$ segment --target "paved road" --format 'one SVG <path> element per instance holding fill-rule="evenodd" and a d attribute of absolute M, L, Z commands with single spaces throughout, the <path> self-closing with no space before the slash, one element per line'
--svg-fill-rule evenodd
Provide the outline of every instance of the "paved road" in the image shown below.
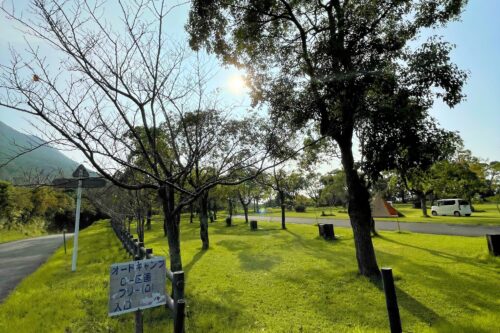
<path fill-rule="evenodd" d="M 50 235 L 41 237 L 27 239 L 0 244 L 0 303 L 14 289 L 21 280 L 35 271 L 57 248 L 63 244 L 63 235 Z M 67 238 L 73 234 L 66 234 Z"/>
<path fill-rule="evenodd" d="M 460 224 L 432 223 L 424 222 L 420 223 L 414 222 L 403 222 L 399 223 L 401 230 L 419 233 L 468 236 L 482 236 L 493 233 L 500 234 L 500 226 L 468 225 Z M 286 223 L 306 224 L 327 223 L 333 223 L 334 226 L 347 227 L 351 226 L 349 220 L 345 220 L 322 218 L 320 219 L 308 218 L 286 217 Z M 398 230 L 397 222 L 383 221 L 376 221 L 376 226 L 377 230 Z M 281 222 L 281 217 L 255 216 L 250 216 L 249 219 L 264 221 Z M 240 218 L 245 218 L 242 216 L 236 216 Z"/>

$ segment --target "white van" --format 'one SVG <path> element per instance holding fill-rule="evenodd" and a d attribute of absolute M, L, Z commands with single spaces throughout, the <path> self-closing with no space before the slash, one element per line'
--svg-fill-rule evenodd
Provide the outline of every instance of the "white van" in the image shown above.
<path fill-rule="evenodd" d="M 442 215 L 446 215 L 463 216 L 461 215 L 470 216 L 471 214 L 471 207 L 468 201 L 461 199 L 455 198 L 457 199 L 447 199 L 437 200 L 436 203 L 438 205 L 433 205 L 431 208 L 431 213 L 433 216 Z"/>

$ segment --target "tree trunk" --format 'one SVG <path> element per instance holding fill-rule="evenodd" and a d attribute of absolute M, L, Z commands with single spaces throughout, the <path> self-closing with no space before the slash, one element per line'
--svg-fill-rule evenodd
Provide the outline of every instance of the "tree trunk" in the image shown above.
<path fill-rule="evenodd" d="M 193 223 L 194 214 L 193 211 L 193 204 L 192 202 L 189 206 L 190 212 L 190 222 L 188 223 Z"/>
<path fill-rule="evenodd" d="M 179 217 L 174 213 L 175 203 L 174 191 L 172 187 L 164 184 L 159 191 L 159 197 L 161 198 L 164 216 L 164 229 L 166 233 L 168 243 L 170 259 L 170 268 L 173 272 L 182 270 L 182 264 L 180 248 Z"/>
<path fill-rule="evenodd" d="M 380 271 L 378 266 L 372 241 L 370 233 L 371 218 L 371 210 L 369 200 L 369 193 L 366 187 L 362 182 L 355 168 L 352 152 L 352 144 L 350 140 L 342 141 L 337 140 L 342 153 L 342 163 L 346 176 L 346 182 L 348 190 L 348 212 L 353 232 L 359 273 L 370 278 L 380 278 Z"/>
<path fill-rule="evenodd" d="M 200 216 L 200 238 L 202 242 L 202 250 L 207 250 L 209 247 L 208 223 L 208 193 L 204 193 L 200 196 L 199 200 Z"/>
<path fill-rule="evenodd" d="M 152 207 L 150 205 L 147 210 L 147 215 L 146 226 L 147 230 L 151 230 L 152 211 Z"/>
<path fill-rule="evenodd" d="M 422 213 L 424 217 L 428 217 L 429 216 L 427 212 L 426 199 L 426 195 L 423 193 L 419 193 L 417 194 L 421 204 L 421 207 Z"/>
<path fill-rule="evenodd" d="M 286 229 L 285 216 L 285 196 L 283 191 L 279 191 L 280 202 L 281 208 L 281 219 L 282 229 Z"/>
<path fill-rule="evenodd" d="M 402 198 L 402 203 L 406 203 L 407 202 L 406 199 L 405 194 L 405 190 L 401 190 L 400 194 Z"/>
<path fill-rule="evenodd" d="M 233 204 L 231 199 L 228 200 L 228 206 L 229 216 L 232 220 L 233 210 Z"/>
<path fill-rule="evenodd" d="M 142 210 L 139 207 L 136 212 L 136 220 L 137 218 L 136 230 L 138 237 L 139 242 L 144 242 L 144 218 Z"/>
<path fill-rule="evenodd" d="M 247 224 L 249 223 L 248 214 L 248 204 L 246 205 L 243 204 L 244 213 L 245 217 L 245 223 Z"/>

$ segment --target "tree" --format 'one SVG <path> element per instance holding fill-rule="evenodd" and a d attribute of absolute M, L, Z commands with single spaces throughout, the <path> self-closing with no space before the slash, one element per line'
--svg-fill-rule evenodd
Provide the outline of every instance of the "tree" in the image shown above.
<path fill-rule="evenodd" d="M 486 181 L 488 189 L 488 195 L 493 195 L 497 194 L 500 190 L 500 162 L 498 161 L 493 161 L 488 164 L 485 165 L 485 171 L 487 179 Z"/>
<path fill-rule="evenodd" d="M 271 112 L 276 118 L 302 128 L 313 120 L 321 135 L 331 137 L 339 147 L 348 190 L 349 214 L 353 230 L 359 271 L 362 275 L 376 277 L 380 275 L 370 234 L 371 215 L 368 189 L 359 175 L 352 151 L 353 135 L 389 96 L 407 95 L 421 105 L 430 105 L 436 97 L 442 98 L 450 107 L 459 103 L 463 96 L 461 91 L 466 74 L 449 62 L 450 45 L 437 38 L 430 38 L 417 49 L 408 47 L 423 29 L 441 26 L 459 17 L 465 2 L 460 0 L 384 1 L 343 0 L 321 1 L 253 0 L 211 1 L 195 0 L 192 4 L 188 26 L 191 47 L 198 49 L 202 47 L 219 55 L 223 61 L 244 66 L 250 76 L 254 102 L 268 103 Z"/>
<path fill-rule="evenodd" d="M 483 191 L 487 188 L 485 181 L 479 177 L 477 173 L 472 169 L 470 164 L 462 160 L 457 160 L 453 161 L 442 161 L 437 163 L 432 167 L 433 183 L 433 187 L 436 195 L 442 198 L 458 197 L 467 199 L 471 204 L 472 209 L 472 199 L 474 195 Z"/>
<path fill-rule="evenodd" d="M 53 1 L 32 0 L 29 19 L 17 14 L 5 4 L 2 9 L 13 21 L 18 23 L 29 35 L 26 53 L 12 52 L 10 64 L 0 67 L 0 106 L 37 116 L 49 129 L 44 133 L 48 141 L 61 143 L 80 151 L 98 173 L 118 187 L 134 191 L 148 189 L 156 191 L 161 203 L 172 271 L 182 270 L 179 233 L 181 210 L 218 183 L 236 184 L 244 180 L 234 178 L 234 172 L 249 167 L 261 168 L 270 143 L 266 134 L 253 136 L 251 146 L 247 140 L 244 123 L 252 123 L 245 119 L 237 119 L 226 112 L 209 97 L 204 85 L 209 75 L 187 59 L 188 53 L 168 39 L 164 24 L 173 7 L 168 7 L 166 1 L 142 1 L 120 2 L 117 8 L 110 8 L 108 3 Z M 216 127 L 217 132 L 202 132 L 192 140 L 190 131 L 204 128 L 193 124 L 193 118 L 210 110 L 223 115 L 223 119 L 235 130 L 233 138 L 221 144 L 229 147 L 222 156 L 214 138 L 226 128 Z M 187 179 L 191 177 L 196 165 L 215 161 L 211 168 L 218 171 L 193 187 L 188 185 Z M 57 58 L 59 67 L 54 68 L 39 48 L 30 43 L 34 39 L 51 49 L 50 59 Z M 120 17 L 111 24 L 107 17 L 117 12 Z M 126 170 L 133 170 L 132 177 L 120 177 Z"/>
<path fill-rule="evenodd" d="M 433 191 L 432 175 L 431 168 L 434 163 L 451 158 L 462 144 L 462 140 L 457 133 L 440 128 L 436 120 L 429 116 L 426 108 L 417 103 L 406 94 L 392 99 L 388 98 L 384 101 L 385 106 L 379 110 L 378 114 L 370 118 L 359 131 L 362 142 L 361 147 L 364 159 L 361 167 L 370 186 L 381 178 L 383 171 L 395 170 L 399 175 L 404 186 L 420 200 L 423 216 L 428 216 L 426 202 L 428 197 Z"/>
<path fill-rule="evenodd" d="M 319 207 L 321 194 L 323 189 L 320 180 L 320 174 L 315 172 L 309 172 L 304 179 L 304 188 L 307 194 L 313 201 L 316 208 Z"/>
<path fill-rule="evenodd" d="M 281 223 L 282 229 L 286 229 L 285 212 L 286 210 L 287 200 L 290 200 L 293 204 L 293 200 L 301 189 L 304 187 L 304 180 L 299 174 L 295 172 L 287 173 L 284 169 L 280 168 L 273 168 L 273 172 L 266 176 L 268 177 L 263 177 L 259 180 L 261 184 L 270 188 L 276 192 L 281 209 Z"/>
<path fill-rule="evenodd" d="M 348 198 L 346 181 L 345 174 L 342 170 L 334 170 L 320 177 L 320 181 L 323 186 L 320 196 L 322 202 L 328 206 L 341 205 L 345 207 L 348 203 Z"/>
<path fill-rule="evenodd" d="M 242 183 L 236 186 L 236 193 L 239 201 L 243 208 L 245 219 L 245 223 L 249 223 L 248 216 L 249 206 L 255 196 L 259 194 L 259 188 L 258 190 L 259 185 L 255 179 L 253 179 Z"/>

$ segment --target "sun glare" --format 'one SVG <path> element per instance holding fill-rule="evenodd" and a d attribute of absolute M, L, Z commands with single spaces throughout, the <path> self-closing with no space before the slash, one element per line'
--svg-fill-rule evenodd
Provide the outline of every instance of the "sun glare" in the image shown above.
<path fill-rule="evenodd" d="M 228 87 L 231 93 L 236 94 L 242 94 L 246 88 L 247 86 L 244 79 L 241 75 L 234 75 L 228 78 Z"/>

